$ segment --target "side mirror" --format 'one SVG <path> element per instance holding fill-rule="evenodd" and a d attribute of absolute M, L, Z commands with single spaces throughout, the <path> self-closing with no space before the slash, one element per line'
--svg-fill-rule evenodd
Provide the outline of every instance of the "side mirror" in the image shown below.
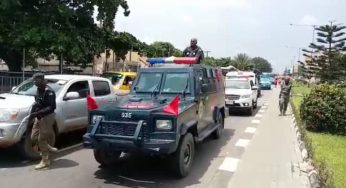
<path fill-rule="evenodd" d="M 16 89 L 16 86 L 13 86 L 11 90 L 12 91 Z"/>
<path fill-rule="evenodd" d="M 80 96 L 78 92 L 69 92 L 65 95 L 64 100 L 69 100 L 78 99 Z"/>
<path fill-rule="evenodd" d="M 253 86 L 252 89 L 253 90 L 258 90 L 258 87 L 257 86 Z"/>

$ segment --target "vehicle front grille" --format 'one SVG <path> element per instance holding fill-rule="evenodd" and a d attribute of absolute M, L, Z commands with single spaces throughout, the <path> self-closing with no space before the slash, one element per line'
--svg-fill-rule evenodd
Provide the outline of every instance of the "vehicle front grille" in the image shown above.
<path fill-rule="evenodd" d="M 241 95 L 226 95 L 226 98 L 229 100 L 239 100 L 240 96 Z"/>
<path fill-rule="evenodd" d="M 120 136 L 134 136 L 138 123 L 138 122 L 111 122 L 106 121 L 108 122 L 100 122 L 99 128 L 98 129 L 96 133 L 98 134 L 102 134 Z M 140 134 L 141 138 L 143 135 L 144 139 L 148 138 L 148 128 L 146 123 L 144 122 L 142 126 L 142 128 Z"/>

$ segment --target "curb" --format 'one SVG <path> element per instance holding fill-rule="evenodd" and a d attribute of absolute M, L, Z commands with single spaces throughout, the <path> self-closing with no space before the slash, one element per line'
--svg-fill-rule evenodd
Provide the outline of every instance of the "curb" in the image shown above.
<path fill-rule="evenodd" d="M 319 188 L 321 187 L 320 184 L 318 173 L 314 166 L 311 163 L 312 160 L 309 158 L 305 143 L 304 142 L 301 138 L 301 134 L 297 124 L 297 122 L 294 116 L 293 117 L 293 123 L 297 138 L 298 139 L 299 149 L 301 152 L 302 157 L 303 161 L 303 164 L 300 165 L 304 166 L 304 170 L 301 170 L 305 172 L 306 172 L 309 180 L 310 186 L 312 188 Z"/>

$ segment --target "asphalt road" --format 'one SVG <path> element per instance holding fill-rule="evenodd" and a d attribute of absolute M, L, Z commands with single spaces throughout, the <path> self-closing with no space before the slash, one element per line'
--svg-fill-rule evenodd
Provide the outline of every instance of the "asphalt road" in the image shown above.
<path fill-rule="evenodd" d="M 228 169 L 222 170 L 226 159 L 230 156 L 234 158 L 241 158 L 245 150 L 245 147 L 235 147 L 240 138 L 247 138 L 251 139 L 252 135 L 246 132 L 249 125 L 256 126 L 253 120 L 259 116 L 271 116 L 263 111 L 267 108 L 262 106 L 266 101 L 270 101 L 274 91 L 263 91 L 263 96 L 260 98 L 258 107 L 254 115 L 250 117 L 240 114 L 235 114 L 226 118 L 225 127 L 222 137 L 218 141 L 211 138 L 198 145 L 195 158 L 192 169 L 188 177 L 181 179 L 176 178 L 168 169 L 167 160 L 156 157 L 147 157 L 138 155 L 124 155 L 119 163 L 112 168 L 100 169 L 98 163 L 94 160 L 92 150 L 84 149 L 77 143 L 82 140 L 77 138 L 83 133 L 69 135 L 65 135 L 61 138 L 59 147 L 63 150 L 55 155 L 50 170 L 34 171 L 34 166 L 38 161 L 33 162 L 21 159 L 16 152 L 9 150 L 0 150 L 0 188 L 8 187 L 13 188 L 44 188 L 48 187 L 53 188 L 70 188 L 77 187 L 90 188 L 123 187 L 160 187 L 164 188 L 197 187 L 227 187 L 234 172 Z M 273 106 L 277 103 L 273 100 Z M 225 168 L 233 168 L 229 166 Z"/>

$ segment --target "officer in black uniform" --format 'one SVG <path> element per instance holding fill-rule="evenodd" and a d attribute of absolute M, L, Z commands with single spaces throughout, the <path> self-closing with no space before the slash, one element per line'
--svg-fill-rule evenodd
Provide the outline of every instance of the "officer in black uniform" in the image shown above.
<path fill-rule="evenodd" d="M 198 46 L 197 45 L 197 40 L 198 39 L 194 38 L 192 40 L 191 38 L 190 46 L 186 48 L 183 52 L 183 56 L 186 57 L 197 57 L 198 61 L 199 64 L 204 58 L 204 53 L 202 49 Z"/>
<path fill-rule="evenodd" d="M 49 152 L 56 152 L 57 149 L 49 145 L 49 144 L 53 138 L 54 131 L 53 127 L 55 120 L 55 114 L 54 112 L 56 108 L 56 97 L 55 93 L 46 83 L 44 78 L 44 74 L 38 73 L 33 76 L 34 82 L 37 87 L 37 92 L 35 98 L 35 102 L 32 108 L 30 116 L 30 120 L 34 120 L 34 124 L 32 130 L 31 139 L 34 147 L 38 144 L 38 149 L 41 153 L 42 159 L 40 163 L 34 169 L 42 169 L 48 167 L 50 164 L 49 156 Z"/>

